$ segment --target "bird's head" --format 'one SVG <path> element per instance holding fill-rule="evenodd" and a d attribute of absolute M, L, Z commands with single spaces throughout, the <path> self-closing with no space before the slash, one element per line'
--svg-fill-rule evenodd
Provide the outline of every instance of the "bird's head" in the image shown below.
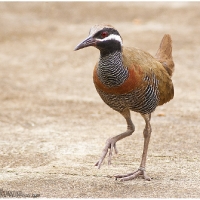
<path fill-rule="evenodd" d="M 115 28 L 110 25 L 95 25 L 90 29 L 89 36 L 79 44 L 76 46 L 75 51 L 89 46 L 93 46 L 97 48 L 102 52 L 100 53 L 110 53 L 117 50 L 121 51 L 122 43 L 122 39 L 119 33 Z"/>

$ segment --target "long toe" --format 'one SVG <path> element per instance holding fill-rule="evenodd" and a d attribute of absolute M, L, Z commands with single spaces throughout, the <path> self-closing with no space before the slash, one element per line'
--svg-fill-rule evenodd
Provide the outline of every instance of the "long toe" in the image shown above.
<path fill-rule="evenodd" d="M 105 158 L 108 152 L 109 152 L 108 159 L 108 164 L 111 164 L 112 154 L 113 150 L 114 150 L 116 154 L 117 152 L 116 143 L 116 139 L 115 141 L 112 137 L 111 139 L 108 139 L 106 143 L 105 147 L 102 152 L 102 155 L 99 160 L 95 165 L 96 166 L 99 168 L 101 167 L 101 165 Z"/>
<path fill-rule="evenodd" d="M 130 173 L 123 175 L 116 175 L 115 178 L 116 180 L 119 179 L 119 181 L 127 181 L 132 180 L 140 176 L 146 180 L 150 181 L 152 179 L 146 174 L 147 173 L 143 170 L 138 169 L 138 170 L 132 173 Z"/>

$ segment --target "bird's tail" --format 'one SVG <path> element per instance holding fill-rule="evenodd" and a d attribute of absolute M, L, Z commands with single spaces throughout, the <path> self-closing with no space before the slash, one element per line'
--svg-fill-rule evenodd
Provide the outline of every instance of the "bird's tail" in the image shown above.
<path fill-rule="evenodd" d="M 172 54 L 172 42 L 171 38 L 169 34 L 165 34 L 160 44 L 160 46 L 155 56 L 155 57 L 164 67 L 170 76 L 172 76 L 172 75 L 174 71 L 174 64 Z"/>

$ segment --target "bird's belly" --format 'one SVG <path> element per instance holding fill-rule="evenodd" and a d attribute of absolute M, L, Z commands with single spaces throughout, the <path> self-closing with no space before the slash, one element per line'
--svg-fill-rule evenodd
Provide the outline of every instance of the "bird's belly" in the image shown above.
<path fill-rule="evenodd" d="M 119 112 L 121 112 L 125 109 L 127 108 L 133 111 L 143 114 L 145 114 L 153 112 L 157 106 L 159 102 L 159 99 L 158 90 L 156 90 L 151 86 L 150 85 L 145 88 L 138 89 L 125 94 L 114 94 L 106 93 L 98 89 L 97 90 L 103 101 L 109 106 L 113 109 Z"/>

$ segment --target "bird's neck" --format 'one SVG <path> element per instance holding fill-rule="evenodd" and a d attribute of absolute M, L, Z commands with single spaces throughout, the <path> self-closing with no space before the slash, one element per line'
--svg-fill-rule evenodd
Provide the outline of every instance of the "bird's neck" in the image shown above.
<path fill-rule="evenodd" d="M 128 77 L 128 69 L 123 65 L 122 52 L 120 51 L 113 51 L 113 52 L 106 54 L 101 53 L 100 56 L 100 58 L 97 70 L 97 75 L 99 79 L 102 83 L 108 87 L 115 87 L 119 86 L 124 83 L 124 82 Z"/>

